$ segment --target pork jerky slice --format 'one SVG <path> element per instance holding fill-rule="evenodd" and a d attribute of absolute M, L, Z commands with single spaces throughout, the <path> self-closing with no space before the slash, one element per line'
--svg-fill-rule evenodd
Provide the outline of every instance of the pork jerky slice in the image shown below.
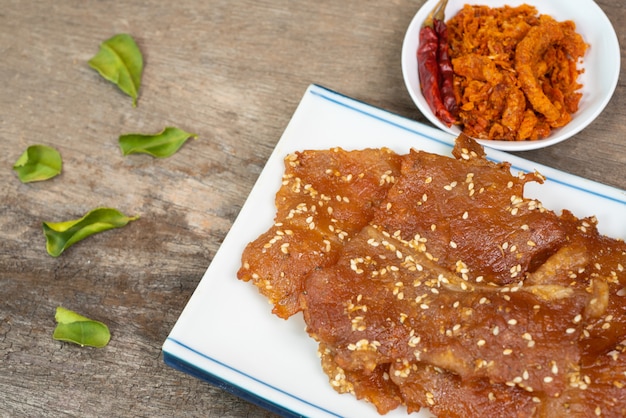
<path fill-rule="evenodd" d="M 524 282 L 524 290 L 545 299 L 570 299 L 576 292 L 579 299 L 582 292 L 588 292 L 590 297 L 579 315 L 580 305 L 573 306 L 570 324 L 583 324 L 578 343 L 582 356 L 578 364 L 564 370 L 554 361 L 543 379 L 547 383 L 556 378 L 567 381 L 563 391 L 553 396 L 513 383 L 524 382 L 530 377 L 524 373 L 512 382 L 494 383 L 490 378 L 462 379 L 458 374 L 421 362 L 410 364 L 404 359 L 397 359 L 395 363 L 378 365 L 372 372 L 364 369 L 346 371 L 335 363 L 336 355 L 326 346 L 322 357 L 327 369 L 332 364 L 334 373 L 327 370 L 334 388 L 346 387 L 375 404 L 382 414 L 381 408 L 389 408 L 398 397 L 398 391 L 409 412 L 427 407 L 438 416 L 457 417 L 489 416 L 508 417 L 542 417 L 546 418 L 603 416 L 622 417 L 626 412 L 626 337 L 623 326 L 626 309 L 626 270 L 626 243 L 601 236 L 595 227 L 595 218 L 578 219 L 566 211 L 559 218 L 567 231 L 568 245 L 563 247 Z M 541 344 L 528 333 L 524 337 L 529 349 L 541 349 Z M 603 281 L 608 284 L 609 292 L 605 295 L 597 291 L 593 281 Z M 372 382 L 385 382 L 377 396 L 372 395 Z M 347 305 L 368 312 L 362 294 L 359 305 Z M 397 390 L 391 389 L 387 381 L 397 383 Z M 363 326 L 366 318 L 356 320 Z M 393 244 L 393 240 L 387 239 L 387 245 Z"/>
<path fill-rule="evenodd" d="M 457 374 L 462 380 L 488 378 L 492 382 L 518 386 L 530 392 L 544 392 L 554 396 L 560 393 L 567 383 L 566 373 L 576 368 L 579 362 L 578 338 L 581 334 L 581 325 L 574 322 L 575 316 L 583 312 L 591 296 L 585 291 L 576 291 L 561 299 L 549 300 L 535 296 L 521 285 L 495 286 L 472 284 L 429 260 L 420 249 L 420 242 L 399 240 L 374 227 L 367 227 L 344 247 L 344 252 L 335 265 L 311 273 L 307 280 L 303 297 L 305 306 L 304 314 L 309 334 L 335 351 L 335 363 L 347 370 L 374 370 L 379 364 L 390 363 L 391 376 L 409 376 L 415 364 L 423 362 Z M 550 371 L 555 367 L 562 371 L 556 375 Z"/>
<path fill-rule="evenodd" d="M 569 383 L 558 396 L 549 396 L 544 393 L 529 392 L 519 387 L 514 387 L 504 384 L 491 383 L 488 379 L 461 380 L 460 377 L 442 369 L 421 363 L 415 366 L 410 375 L 405 378 L 398 387 L 404 402 L 409 410 L 416 410 L 420 407 L 428 407 L 437 416 L 453 418 L 484 417 L 515 418 L 524 417 L 559 418 L 565 417 L 580 418 L 600 417 L 619 418 L 626 416 L 626 347 L 619 343 L 614 349 L 603 355 L 582 357 L 579 371 L 567 375 Z M 554 365 L 551 373 L 558 374 L 559 370 Z M 392 380 L 398 380 L 392 372 Z"/>
<path fill-rule="evenodd" d="M 399 173 L 400 157 L 389 149 L 368 149 L 347 152 L 339 147 L 328 150 L 297 152 L 286 157 L 282 184 L 275 198 L 277 211 L 274 224 L 264 233 L 246 247 L 242 255 L 242 266 L 238 272 L 238 279 L 253 282 L 274 307 L 272 312 L 282 318 L 287 318 L 300 310 L 298 297 L 302 290 L 302 279 L 311 271 L 334 263 L 343 244 L 372 219 L 374 209 L 379 205 Z"/>
<path fill-rule="evenodd" d="M 579 374 L 573 377 L 571 384 L 562 395 L 556 398 L 546 398 L 540 404 L 541 409 L 539 416 L 547 418 L 576 417 L 588 417 L 599 416 L 609 418 L 621 418 L 626 416 L 626 347 L 620 343 L 615 349 L 604 355 L 589 357 L 585 357 Z"/>
<path fill-rule="evenodd" d="M 626 339 L 626 243 L 622 240 L 613 239 L 599 234 L 596 227 L 597 220 L 593 218 L 578 219 L 568 211 L 564 211 L 560 218 L 567 231 L 568 241 L 575 245 L 584 245 L 587 250 L 588 263 L 583 266 L 571 269 L 568 274 L 570 281 L 576 281 L 582 285 L 586 285 L 593 296 L 592 302 L 586 311 L 586 315 L 582 319 L 585 323 L 585 331 L 580 344 L 585 356 L 592 356 L 604 355 L 623 343 Z"/>
<path fill-rule="evenodd" d="M 511 175 L 510 163 L 494 163 L 487 160 L 481 147 L 474 141 L 462 134 L 457 140 L 453 153 L 457 159 L 430 153 L 412 150 L 403 160 L 400 177 L 388 193 L 385 203 L 375 214 L 373 222 L 388 231 L 400 231 L 402 238 L 410 240 L 417 235 L 428 245 L 430 254 L 437 260 L 438 264 L 465 274 L 472 282 L 487 278 L 497 284 L 506 284 L 518 282 L 526 271 L 532 271 L 540 265 L 564 243 L 565 235 L 555 214 L 543 208 L 540 202 L 524 197 L 524 185 L 531 181 L 543 182 L 543 178 L 537 173 Z"/>
<path fill-rule="evenodd" d="M 518 387 L 512 387 L 505 384 L 491 384 L 488 379 L 476 379 L 468 381 L 462 381 L 459 376 L 436 367 L 422 363 L 416 366 L 410 376 L 406 378 L 400 388 L 403 399 L 409 411 L 415 411 L 422 407 L 428 407 L 431 412 L 437 416 L 451 418 L 489 417 L 508 418 L 523 418 L 541 416 L 536 413 L 539 409 L 538 396 Z"/>
<path fill-rule="evenodd" d="M 328 375 L 331 386 L 339 393 L 349 393 L 356 396 L 359 399 L 363 399 L 368 401 L 374 405 L 380 414 L 385 414 L 391 410 L 395 409 L 403 403 L 399 387 L 389 379 L 388 369 L 389 371 L 389 364 L 381 364 L 371 371 L 357 370 L 346 370 L 337 365 L 334 359 L 333 351 L 321 342 L 318 351 L 321 361 L 323 371 Z"/>
<path fill-rule="evenodd" d="M 569 280 L 587 284 L 589 291 L 593 296 L 583 316 L 577 319 L 583 322 L 583 333 L 579 342 L 582 355 L 579 372 L 568 375 L 569 385 L 559 398 L 546 398 L 541 404 L 540 416 L 548 418 L 601 416 L 606 417 L 626 417 L 626 243 L 622 240 L 618 240 L 603 236 L 597 231 L 595 218 L 578 219 L 566 210 L 559 218 L 567 231 L 568 241 L 577 246 L 584 245 L 587 250 L 586 257 L 588 261 L 585 265 L 570 269 L 568 274 Z"/>
<path fill-rule="evenodd" d="M 488 379 L 478 379 L 463 381 L 457 375 L 423 363 L 416 366 L 398 387 L 403 400 L 409 410 L 417 410 L 421 407 L 429 407 L 431 412 L 438 416 L 463 418 L 480 417 L 516 418 L 523 417 L 560 418 L 566 417 L 579 418 L 596 417 L 617 418 L 626 417 L 626 347 L 622 344 L 618 344 L 612 351 L 599 356 L 589 356 L 582 359 L 581 368 L 577 373 L 568 375 L 570 383 L 559 396 L 549 396 L 539 393 L 530 393 L 523 389 L 506 385 L 490 383 Z M 553 373 L 560 372 L 554 368 Z M 397 379 L 391 374 L 392 380 Z"/>

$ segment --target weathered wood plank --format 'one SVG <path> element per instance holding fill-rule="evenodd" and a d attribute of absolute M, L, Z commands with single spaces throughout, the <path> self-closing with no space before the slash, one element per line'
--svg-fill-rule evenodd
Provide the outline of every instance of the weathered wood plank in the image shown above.
<path fill-rule="evenodd" d="M 219 1 L 96 1 L 27 2 L 4 0 L 0 8 L 0 81 L 0 136 L 5 150 L 0 154 L 0 385 L 0 415 L 41 417 L 122 415 L 141 416 L 273 416 L 259 408 L 164 365 L 160 347 L 222 241 L 307 86 L 314 82 L 411 118 L 424 121 L 405 89 L 400 68 L 400 48 L 407 25 L 422 1 Z M 523 153 L 526 158 L 625 189 L 626 140 L 626 88 L 623 76 L 615 96 L 598 120 L 575 139 L 546 150 Z M 146 65 L 138 107 L 86 65 L 101 41 L 119 32 L 132 33 L 144 53 Z M 73 219 L 98 206 L 110 206 L 142 217 L 121 230 L 109 231 L 78 244 L 56 259 L 47 255 L 40 222 Z M 109 324 L 113 337 L 106 349 L 83 349 L 52 340 L 55 306 L 62 305 Z M 121 156 L 116 137 L 127 132 L 156 132 L 170 124 L 200 135 L 173 157 L 159 161 L 145 155 Z M 62 175 L 48 182 L 23 185 L 10 168 L 28 144 L 41 143 L 57 147 L 65 161 Z M 612 20 L 623 46 L 626 42 L 626 16 L 620 0 L 598 1 Z"/>

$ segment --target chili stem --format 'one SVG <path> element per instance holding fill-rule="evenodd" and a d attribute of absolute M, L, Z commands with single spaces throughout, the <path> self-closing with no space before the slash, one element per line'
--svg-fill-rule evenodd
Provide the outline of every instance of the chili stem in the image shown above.
<path fill-rule="evenodd" d="M 445 9 L 449 0 L 439 0 L 439 1 L 432 10 L 427 17 L 424 22 L 423 26 L 432 27 L 434 23 L 434 19 L 444 20 L 445 14 Z"/>

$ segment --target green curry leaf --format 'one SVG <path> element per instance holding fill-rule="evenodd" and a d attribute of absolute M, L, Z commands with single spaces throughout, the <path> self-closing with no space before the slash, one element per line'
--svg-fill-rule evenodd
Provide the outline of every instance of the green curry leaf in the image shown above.
<path fill-rule="evenodd" d="M 106 346 L 110 339 L 110 333 L 109 329 L 104 323 L 87 318 L 75 312 L 60 306 L 56 308 L 55 318 L 57 325 L 53 333 L 53 338 L 56 340 L 70 342 L 84 346 L 90 346 L 100 348 Z"/>
<path fill-rule="evenodd" d="M 190 138 L 197 138 L 196 134 L 189 133 L 175 127 L 166 127 L 162 132 L 153 135 L 137 134 L 127 134 L 119 137 L 119 144 L 122 150 L 124 156 L 134 153 L 146 153 L 158 158 L 163 158 L 168 157 L 176 153 L 185 142 Z"/>
<path fill-rule="evenodd" d="M 99 72 L 102 77 L 115 84 L 125 93 L 133 99 L 133 106 L 137 105 L 138 92 L 140 87 L 143 68 L 143 57 L 134 39 L 129 34 L 118 34 L 101 43 L 98 53 L 88 62 L 90 66 Z"/>
<path fill-rule="evenodd" d="M 51 147 L 44 145 L 30 145 L 14 164 L 13 169 L 17 174 L 18 178 L 24 183 L 40 181 L 46 180 L 56 176 L 62 171 L 62 160 L 61 156 L 57 150 Z"/>
<path fill-rule="evenodd" d="M 139 217 L 127 217 L 117 210 L 110 208 L 97 208 L 87 213 L 86 215 L 79 219 L 55 223 L 47 222 L 43 222 L 43 229 L 46 240 L 46 248 L 48 253 L 53 257 L 57 257 L 66 249 L 75 243 L 94 234 L 115 228 L 124 226 L 131 221 L 135 220 Z"/>

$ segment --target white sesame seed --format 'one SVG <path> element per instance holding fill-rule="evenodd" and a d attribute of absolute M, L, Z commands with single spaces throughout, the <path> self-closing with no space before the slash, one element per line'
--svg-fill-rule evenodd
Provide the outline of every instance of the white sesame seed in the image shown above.
<path fill-rule="evenodd" d="M 557 375 L 559 370 L 557 365 L 556 362 L 554 362 L 552 363 L 551 372 L 556 375 L 556 373 Z"/>

